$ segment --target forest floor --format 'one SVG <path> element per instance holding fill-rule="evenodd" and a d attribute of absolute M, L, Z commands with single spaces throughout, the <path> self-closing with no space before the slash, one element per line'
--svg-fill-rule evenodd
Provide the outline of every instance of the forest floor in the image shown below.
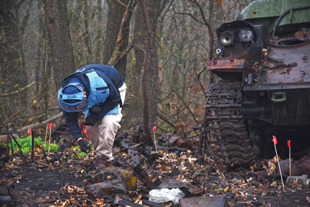
<path fill-rule="evenodd" d="M 104 175 L 103 171 L 91 167 L 95 159 L 93 154 L 82 157 L 71 151 L 66 151 L 62 153 L 50 154 L 46 160 L 41 152 L 36 152 L 34 162 L 30 158 L 30 154 L 25 155 L 28 157 L 26 164 L 19 156 L 14 156 L 13 160 L 4 165 L 0 171 L 0 206 L 144 206 L 180 206 L 171 202 L 165 202 L 160 204 L 148 203 L 150 187 L 139 175 L 136 189 L 122 191 L 120 186 L 114 188 L 98 191 L 91 189 L 86 192 L 85 186 L 100 182 L 97 175 Z M 287 186 L 283 189 L 281 183 L 281 177 L 277 174 L 268 175 L 262 166 L 261 160 L 256 159 L 250 164 L 250 168 L 243 167 L 230 172 L 220 171 L 208 158 L 203 165 L 199 165 L 194 151 L 178 152 L 159 150 L 159 153 L 151 153 L 149 157 L 139 154 L 140 164 L 155 186 L 171 188 L 179 187 L 187 198 L 200 197 L 207 198 L 220 196 L 224 196 L 229 206 L 256 206 L 303 207 L 310 206 L 310 190 Z M 130 174 L 134 171 L 132 157 L 128 155 L 128 152 L 114 146 L 114 167 L 105 170 L 104 172 L 110 171 L 110 175 L 106 174 L 105 181 L 110 183 L 110 187 L 113 186 L 113 173 L 125 170 Z"/>

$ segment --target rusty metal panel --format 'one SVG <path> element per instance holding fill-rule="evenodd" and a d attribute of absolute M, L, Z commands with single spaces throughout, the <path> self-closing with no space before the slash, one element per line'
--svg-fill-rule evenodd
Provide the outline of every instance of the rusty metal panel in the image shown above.
<path fill-rule="evenodd" d="M 245 86 L 244 90 L 270 90 L 287 89 L 291 89 L 310 88 L 310 57 L 309 53 L 310 49 L 310 41 L 305 43 L 293 45 L 281 45 L 283 42 L 294 41 L 289 39 L 282 39 L 282 40 L 271 45 L 266 53 L 266 61 L 260 68 L 256 69 L 257 77 L 255 80 L 255 84 L 251 86 Z"/>
<path fill-rule="evenodd" d="M 180 202 L 179 207 L 229 207 L 229 205 L 225 197 L 221 195 L 217 195 L 219 196 L 200 197 L 194 197 L 181 199 Z"/>
<path fill-rule="evenodd" d="M 258 80 L 260 84 L 277 84 L 282 85 L 295 83 L 294 84 L 297 88 L 304 83 L 309 83 L 310 79 L 309 66 L 310 66 L 309 61 L 310 42 L 302 44 L 293 46 L 288 46 L 274 45 L 270 46 L 270 51 L 267 56 L 267 63 L 263 66 L 268 69 L 266 69 L 265 77 L 263 77 Z M 281 42 L 277 43 L 281 45 Z M 295 86 L 291 86 L 291 88 Z"/>
<path fill-rule="evenodd" d="M 244 68 L 246 65 L 246 60 L 237 58 L 227 57 L 229 58 L 222 58 L 220 59 L 216 58 L 209 61 L 208 60 L 207 67 L 208 65 L 208 70 L 215 72 L 217 71 L 224 72 L 242 72 Z"/>

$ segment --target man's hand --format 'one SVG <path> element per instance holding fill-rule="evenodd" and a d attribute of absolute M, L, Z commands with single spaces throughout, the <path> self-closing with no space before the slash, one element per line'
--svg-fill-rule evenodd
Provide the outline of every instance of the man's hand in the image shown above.
<path fill-rule="evenodd" d="M 86 153 L 90 152 L 91 151 L 91 147 L 87 145 L 87 143 L 81 138 L 80 137 L 77 141 L 78 145 L 79 144 L 81 151 L 85 152 Z"/>

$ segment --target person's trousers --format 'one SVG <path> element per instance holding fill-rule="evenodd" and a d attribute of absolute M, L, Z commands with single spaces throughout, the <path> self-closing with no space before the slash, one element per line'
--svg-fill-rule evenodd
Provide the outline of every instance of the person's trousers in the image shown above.
<path fill-rule="evenodd" d="M 91 144 L 97 156 L 101 156 L 103 155 L 107 158 L 107 162 L 113 160 L 113 156 L 112 151 L 114 141 L 117 130 L 121 127 L 120 122 L 122 117 L 122 113 L 121 112 L 122 108 L 119 108 L 119 113 L 115 115 L 108 115 L 104 116 L 102 120 L 98 120 L 94 126 L 88 126 L 89 140 L 90 138 Z M 126 84 L 124 83 L 119 89 L 120 94 L 123 105 L 124 103 L 126 91 Z"/>

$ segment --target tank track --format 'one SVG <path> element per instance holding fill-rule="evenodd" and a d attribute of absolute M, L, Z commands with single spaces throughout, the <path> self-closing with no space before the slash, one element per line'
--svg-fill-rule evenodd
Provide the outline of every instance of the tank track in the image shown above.
<path fill-rule="evenodd" d="M 226 166 L 238 160 L 242 161 L 246 161 L 253 156 L 250 143 L 244 121 L 243 117 L 241 114 L 241 100 L 242 96 L 241 87 L 241 82 L 235 82 L 227 83 L 223 81 L 210 85 L 206 94 L 207 98 L 206 109 L 206 117 L 209 129 L 209 136 L 207 136 L 212 150 L 218 155 L 222 164 Z"/>

